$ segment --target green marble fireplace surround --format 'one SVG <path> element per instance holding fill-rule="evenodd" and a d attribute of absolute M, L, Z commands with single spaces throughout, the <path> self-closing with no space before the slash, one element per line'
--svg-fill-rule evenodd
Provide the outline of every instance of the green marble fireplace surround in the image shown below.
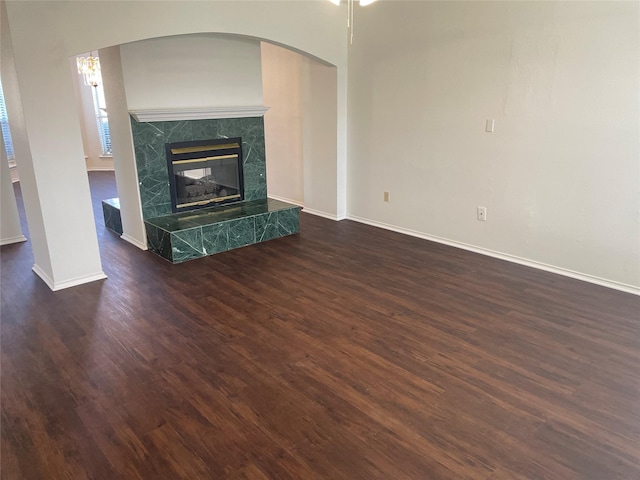
<path fill-rule="evenodd" d="M 242 141 L 245 201 L 267 199 L 264 130 L 264 121 L 262 117 L 250 117 L 248 118 L 232 118 L 197 120 L 146 122 L 139 122 L 131 117 L 131 123 L 143 216 L 143 220 L 172 214 L 165 144 L 174 142 L 241 137 Z"/>
<path fill-rule="evenodd" d="M 172 262 L 177 263 L 297 233 L 299 229 L 299 207 L 267 198 L 264 132 L 264 121 L 262 117 L 230 118 L 194 120 L 140 122 L 131 117 L 131 122 L 143 217 L 145 225 L 149 250 Z M 244 202 L 179 213 L 172 213 L 168 169 L 165 148 L 166 143 L 229 138 L 240 137 L 242 142 L 244 185 Z"/>

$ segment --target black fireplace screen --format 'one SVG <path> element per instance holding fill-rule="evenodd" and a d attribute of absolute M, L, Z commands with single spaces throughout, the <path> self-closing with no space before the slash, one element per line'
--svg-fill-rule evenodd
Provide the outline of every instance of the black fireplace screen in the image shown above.
<path fill-rule="evenodd" d="M 166 144 L 173 212 L 185 211 L 241 201 L 244 199 L 241 138 L 226 139 L 170 143 Z"/>

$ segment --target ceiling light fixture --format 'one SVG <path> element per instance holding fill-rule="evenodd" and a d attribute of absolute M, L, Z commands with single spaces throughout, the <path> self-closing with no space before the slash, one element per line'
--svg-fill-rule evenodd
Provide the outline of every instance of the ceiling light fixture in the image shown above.
<path fill-rule="evenodd" d="M 349 34 L 349 41 L 351 45 L 353 43 L 354 31 L 354 6 L 355 0 L 346 0 L 347 6 L 347 26 Z M 359 0 L 360 6 L 366 6 L 372 3 L 377 0 Z M 341 4 L 341 0 L 329 0 L 334 4 L 339 6 Z"/>
<path fill-rule="evenodd" d="M 78 73 L 82 75 L 84 80 L 85 85 L 90 86 L 97 87 L 101 81 L 100 66 L 99 57 L 94 57 L 90 52 L 89 57 L 77 57 L 77 63 Z"/>

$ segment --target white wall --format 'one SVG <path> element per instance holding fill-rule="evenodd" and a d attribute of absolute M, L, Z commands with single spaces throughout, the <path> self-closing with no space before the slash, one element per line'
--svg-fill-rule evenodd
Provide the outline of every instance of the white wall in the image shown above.
<path fill-rule="evenodd" d="M 158 38 L 121 45 L 122 68 L 129 110 L 211 106 L 258 106 L 263 104 L 261 79 L 261 62 L 260 43 L 256 40 L 210 34 L 196 34 Z"/>
<path fill-rule="evenodd" d="M 356 11 L 356 34 L 349 61 L 349 142 L 348 203 L 351 216 L 447 241 L 552 266 L 603 283 L 637 291 L 640 286 L 640 174 L 639 122 L 640 46 L 639 2 L 380 2 Z M 483 223 L 476 220 L 476 206 L 487 206 L 489 219 Z M 495 133 L 485 133 L 485 119 L 496 119 Z M 391 191 L 391 203 L 383 203 L 383 191 Z"/>
<path fill-rule="evenodd" d="M 338 191 L 340 187 L 340 171 L 336 156 L 339 141 L 336 133 L 339 129 L 337 75 L 336 68 L 313 59 L 263 42 L 263 85 L 266 105 L 271 108 L 265 116 L 268 194 L 273 197 L 291 201 L 304 206 L 304 211 L 337 220 L 342 217 Z"/>
<path fill-rule="evenodd" d="M 337 219 L 337 109 L 336 68 L 276 45 L 237 37 L 222 37 L 210 34 L 199 34 L 167 37 L 131 43 L 120 47 L 123 76 L 129 110 L 185 107 L 201 105 L 221 106 L 264 105 L 271 107 L 265 117 L 268 194 L 272 196 L 304 205 L 309 210 Z"/>
<path fill-rule="evenodd" d="M 303 150 L 302 125 L 303 119 L 302 72 L 304 56 L 284 48 L 263 42 L 261 46 L 262 58 L 262 76 L 264 105 L 270 108 L 264 116 L 267 177 L 267 191 L 269 196 L 302 205 L 304 204 Z"/>
<path fill-rule="evenodd" d="M 24 139 L 32 154 L 18 159 L 25 202 L 34 208 L 26 208 L 36 263 L 49 255 L 49 264 L 41 269 L 50 284 L 57 288 L 100 278 L 102 274 L 90 200 L 78 117 L 73 107 L 73 90 L 68 58 L 79 53 L 156 37 L 205 32 L 229 33 L 264 39 L 304 51 L 338 67 L 338 111 L 346 119 L 346 72 L 347 48 L 344 39 L 345 8 L 337 8 L 329 2 L 233 1 L 202 2 L 198 1 L 169 1 L 159 2 L 137 1 L 6 1 L 6 8 L 15 58 L 15 71 L 22 102 L 14 102 L 22 117 L 25 134 Z M 337 170 L 346 168 L 346 125 L 338 126 Z M 22 178 L 30 170 L 33 175 Z M 40 221 L 44 228 L 35 228 Z"/>
<path fill-rule="evenodd" d="M 302 67 L 303 133 L 304 206 L 306 211 L 338 220 L 344 218 L 345 205 L 341 205 L 340 197 L 341 177 L 340 166 L 336 159 L 335 153 L 338 147 L 335 132 L 340 131 L 337 100 L 338 96 L 336 74 L 336 69 L 309 58 L 304 58 Z"/>

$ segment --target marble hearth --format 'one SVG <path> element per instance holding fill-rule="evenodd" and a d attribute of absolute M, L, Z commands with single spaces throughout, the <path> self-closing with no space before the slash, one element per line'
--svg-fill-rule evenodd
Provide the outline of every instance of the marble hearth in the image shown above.
<path fill-rule="evenodd" d="M 145 221 L 149 250 L 174 263 L 178 263 L 297 233 L 299 229 L 299 207 L 271 199 L 263 199 L 217 207 L 155 218 Z"/>

